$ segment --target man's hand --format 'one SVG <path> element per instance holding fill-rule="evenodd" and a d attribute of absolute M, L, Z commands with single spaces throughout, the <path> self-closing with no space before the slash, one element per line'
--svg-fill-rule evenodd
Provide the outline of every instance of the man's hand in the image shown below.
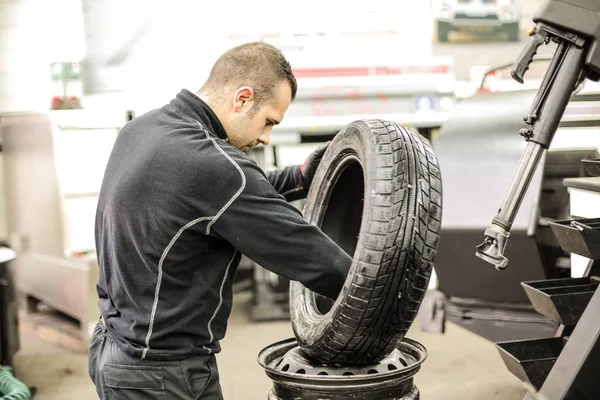
<path fill-rule="evenodd" d="M 309 188 L 311 184 L 317 169 L 322 158 L 330 142 L 326 142 L 326 143 L 316 148 L 307 158 L 305 162 L 301 165 L 300 170 L 303 183 L 305 190 Z"/>

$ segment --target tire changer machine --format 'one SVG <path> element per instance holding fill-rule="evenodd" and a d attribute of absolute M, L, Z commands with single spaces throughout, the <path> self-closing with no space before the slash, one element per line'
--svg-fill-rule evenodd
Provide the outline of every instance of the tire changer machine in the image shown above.
<path fill-rule="evenodd" d="M 529 385 L 524 400 L 575 400 L 600 399 L 600 386 L 594 381 L 600 366 L 600 291 L 596 290 L 600 281 L 600 225 L 599 219 L 554 220 L 550 222 L 552 231 L 563 250 L 582 255 L 591 259 L 584 277 L 525 281 L 521 284 L 536 311 L 555 322 L 558 329 L 552 338 L 498 342 L 497 348 L 509 370 Z M 530 38 L 511 71 L 512 77 L 521 83 L 539 47 L 551 43 L 556 43 L 556 50 L 528 114 L 524 119 L 525 127 L 518 132 L 527 142 L 508 192 L 498 212 L 484 233 L 484 240 L 476 249 L 476 256 L 495 266 L 498 271 L 506 270 L 509 260 L 504 254 L 513 223 L 542 156 L 549 147 L 574 90 L 586 79 L 600 81 L 600 0 L 545 0 L 534 17 L 535 28 L 530 30 Z M 414 400 L 419 398 L 419 392 L 412 381 L 426 355 L 425 348 L 413 341 L 405 339 L 396 347 L 403 355 L 401 364 L 387 358 L 372 366 L 325 367 L 317 365 L 299 352 L 295 340 L 286 340 L 267 347 L 259 355 L 259 362 L 273 382 L 273 388 L 268 396 L 269 400 L 337 399 Z M 293 363 L 295 372 L 280 366 Z"/>

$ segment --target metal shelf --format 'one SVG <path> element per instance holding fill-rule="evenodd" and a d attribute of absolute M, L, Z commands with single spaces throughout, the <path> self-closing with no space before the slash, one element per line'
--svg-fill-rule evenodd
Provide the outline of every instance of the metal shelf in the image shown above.
<path fill-rule="evenodd" d="M 531 303 L 537 312 L 551 319 L 556 323 L 561 325 L 570 326 L 576 325 L 597 288 L 599 282 L 593 278 L 586 277 L 582 278 L 571 278 L 547 280 L 523 282 L 521 284 L 530 300 Z"/>
<path fill-rule="evenodd" d="M 591 219 L 579 219 L 555 221 L 550 221 L 549 224 L 557 240 L 564 251 L 576 254 L 592 259 L 600 259 L 600 218 L 593 218 Z"/>
<path fill-rule="evenodd" d="M 496 343 L 497 348 L 508 370 L 521 380 L 533 386 L 538 390 L 540 389 L 554 365 L 564 346 L 563 338 L 558 337 L 550 338 L 527 340 L 522 340 Z"/>

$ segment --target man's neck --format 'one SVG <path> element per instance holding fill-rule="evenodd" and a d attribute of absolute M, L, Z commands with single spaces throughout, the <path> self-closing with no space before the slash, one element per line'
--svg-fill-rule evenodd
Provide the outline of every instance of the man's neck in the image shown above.
<path fill-rule="evenodd" d="M 207 93 L 204 91 L 200 90 L 194 94 L 197 96 L 209 106 L 221 121 L 223 121 L 222 116 L 222 111 L 221 109 L 215 100 L 213 96 L 211 96 Z"/>

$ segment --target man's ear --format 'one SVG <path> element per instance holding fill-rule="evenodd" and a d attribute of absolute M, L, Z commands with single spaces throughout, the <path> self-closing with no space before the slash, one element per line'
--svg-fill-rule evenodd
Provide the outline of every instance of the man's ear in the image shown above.
<path fill-rule="evenodd" d="M 234 96 L 233 103 L 233 107 L 234 111 L 238 113 L 251 108 L 254 98 L 254 91 L 251 87 L 245 86 L 239 88 L 236 92 Z"/>

